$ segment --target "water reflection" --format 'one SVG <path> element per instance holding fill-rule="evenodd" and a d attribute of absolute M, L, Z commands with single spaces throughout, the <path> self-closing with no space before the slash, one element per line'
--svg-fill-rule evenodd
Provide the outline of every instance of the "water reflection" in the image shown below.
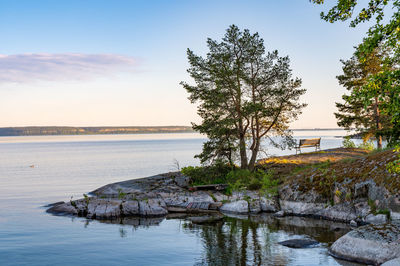
<path fill-rule="evenodd" d="M 132 227 L 133 231 L 158 226 L 164 219 L 176 221 L 183 233 L 194 236 L 202 242 L 201 256 L 195 259 L 195 265 L 314 265 L 327 265 L 350 264 L 335 260 L 327 254 L 327 247 L 341 236 L 348 232 L 350 228 L 345 224 L 299 217 L 292 217 L 276 218 L 269 214 L 263 214 L 251 216 L 213 216 L 209 214 L 201 216 L 191 216 L 181 213 L 169 214 L 166 218 L 142 218 L 136 217 L 111 220 L 102 220 L 98 222 L 121 225 L 118 232 L 121 238 L 127 238 L 127 228 Z M 278 242 L 295 238 L 309 238 L 317 240 L 321 243 L 318 247 L 306 249 L 292 249 L 279 245 Z M 86 220 L 85 227 L 94 221 Z"/>

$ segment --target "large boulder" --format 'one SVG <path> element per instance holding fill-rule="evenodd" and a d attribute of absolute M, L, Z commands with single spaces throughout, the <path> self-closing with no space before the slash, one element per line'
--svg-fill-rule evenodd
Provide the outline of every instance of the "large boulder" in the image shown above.
<path fill-rule="evenodd" d="M 330 248 L 330 253 L 337 258 L 368 264 L 379 265 L 385 262 L 400 256 L 400 222 L 393 222 L 388 224 L 372 225 L 372 224 L 360 227 L 351 231 L 337 240 Z"/>
<path fill-rule="evenodd" d="M 231 202 L 223 204 L 220 209 L 220 211 L 224 212 L 233 213 L 237 213 L 239 214 L 244 213 L 248 213 L 249 211 L 249 205 L 247 201 L 243 200 L 239 200 L 237 201 Z"/>

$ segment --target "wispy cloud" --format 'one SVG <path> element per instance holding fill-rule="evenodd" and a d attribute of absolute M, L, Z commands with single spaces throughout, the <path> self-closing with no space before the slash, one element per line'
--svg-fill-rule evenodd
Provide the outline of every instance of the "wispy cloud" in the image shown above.
<path fill-rule="evenodd" d="M 40 80 L 47 81 L 86 80 L 102 76 L 110 75 L 117 72 L 124 71 L 133 71 L 137 65 L 137 61 L 134 57 L 111 54 L 90 54 L 68 53 L 53 54 L 43 53 L 38 53 L 34 54 L 0 55 L 0 83 L 5 83 L 9 82 L 16 83 L 27 83 Z"/>

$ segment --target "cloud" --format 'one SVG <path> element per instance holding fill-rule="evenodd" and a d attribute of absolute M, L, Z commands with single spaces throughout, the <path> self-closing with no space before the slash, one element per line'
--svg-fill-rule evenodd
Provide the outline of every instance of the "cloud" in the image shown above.
<path fill-rule="evenodd" d="M 90 54 L 68 53 L 50 54 L 44 53 L 28 54 L 0 55 L 0 83 L 27 83 L 35 81 L 58 81 L 79 80 L 77 81 L 92 79 L 98 77 L 108 76 L 118 72 L 129 71 L 133 71 L 138 62 L 134 57 L 111 54 Z"/>

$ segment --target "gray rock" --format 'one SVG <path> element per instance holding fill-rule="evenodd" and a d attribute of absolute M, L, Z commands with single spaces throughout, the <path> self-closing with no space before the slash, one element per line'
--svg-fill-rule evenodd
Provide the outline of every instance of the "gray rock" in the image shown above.
<path fill-rule="evenodd" d="M 285 216 L 285 212 L 282 210 L 280 211 L 279 211 L 273 214 L 273 216 L 278 217 L 284 217 Z"/>
<path fill-rule="evenodd" d="M 368 223 L 375 224 L 379 224 L 386 223 L 387 221 L 387 216 L 383 214 L 373 215 L 375 214 L 370 214 L 365 217 L 365 222 Z"/>
<path fill-rule="evenodd" d="M 278 243 L 281 245 L 286 246 L 292 248 L 308 248 L 313 247 L 319 244 L 319 242 L 314 240 L 306 239 L 290 239 L 292 240 L 288 240 L 284 241 Z"/>
<path fill-rule="evenodd" d="M 174 179 L 175 183 L 180 187 L 184 188 L 188 188 L 189 186 L 190 181 L 190 177 L 189 177 L 182 175 L 177 175 Z"/>
<path fill-rule="evenodd" d="M 400 237 L 400 223 L 393 222 L 389 224 L 373 225 L 368 225 L 356 228 L 334 242 L 330 249 L 330 253 L 334 256 L 343 259 L 368 264 L 379 265 L 389 260 L 396 258 L 400 256 L 400 245 L 399 241 Z"/>
<path fill-rule="evenodd" d="M 223 204 L 220 209 L 220 211 L 234 213 L 248 213 L 249 211 L 249 205 L 247 201 L 243 200 L 240 200 L 232 202 Z"/>
<path fill-rule="evenodd" d="M 358 224 L 355 220 L 351 220 L 350 222 L 350 226 L 355 227 L 359 226 L 358 225 Z"/>
<path fill-rule="evenodd" d="M 66 203 L 56 204 L 47 210 L 48 213 L 57 214 L 69 214 L 74 215 L 78 214 L 78 212 L 76 208 L 72 206 L 70 202 Z"/>
<path fill-rule="evenodd" d="M 167 214 L 168 213 L 165 202 L 161 199 L 153 198 L 152 199 L 148 199 L 142 200 L 139 201 L 139 214 L 142 216 L 152 217 L 159 216 L 163 216 Z"/>
<path fill-rule="evenodd" d="M 89 202 L 87 206 L 87 212 L 86 216 L 87 218 L 108 219 L 119 217 L 121 216 L 121 203 L 123 203 L 119 200 L 107 199 L 102 199 L 90 198 Z"/>
<path fill-rule="evenodd" d="M 199 224 L 213 223 L 218 221 L 222 220 L 224 216 L 222 215 L 214 214 L 216 215 L 212 215 L 196 216 L 188 217 L 187 219 L 191 221 L 192 223 Z"/>
<path fill-rule="evenodd" d="M 139 209 L 139 205 L 138 201 L 134 200 L 129 200 L 131 201 L 126 201 L 122 203 L 122 207 L 121 210 L 124 215 L 127 216 L 139 215 L 140 213 Z"/>
<path fill-rule="evenodd" d="M 260 197 L 260 203 L 261 211 L 266 212 L 277 212 L 279 209 L 278 203 L 276 199 L 277 198 L 272 198 Z"/>
<path fill-rule="evenodd" d="M 400 258 L 397 258 L 387 261 L 380 266 L 399 266 L 400 264 Z"/>
<path fill-rule="evenodd" d="M 250 213 L 254 213 L 255 214 L 261 212 L 261 208 L 260 201 L 257 199 L 253 199 L 255 200 L 250 200 L 248 201 L 249 211 Z"/>

